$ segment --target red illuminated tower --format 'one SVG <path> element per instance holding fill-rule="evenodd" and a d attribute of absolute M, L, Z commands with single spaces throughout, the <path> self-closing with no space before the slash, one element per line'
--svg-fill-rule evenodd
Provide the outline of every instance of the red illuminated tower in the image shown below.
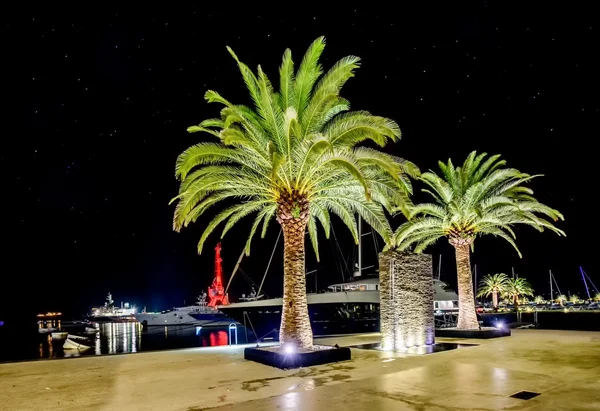
<path fill-rule="evenodd" d="M 212 307 L 216 307 L 218 305 L 228 305 L 229 303 L 227 294 L 225 294 L 223 285 L 222 280 L 222 268 L 221 264 L 222 260 L 220 255 L 221 247 L 221 243 L 218 243 L 215 249 L 215 276 L 211 287 L 208 288 L 208 295 L 210 300 L 208 306 Z"/>

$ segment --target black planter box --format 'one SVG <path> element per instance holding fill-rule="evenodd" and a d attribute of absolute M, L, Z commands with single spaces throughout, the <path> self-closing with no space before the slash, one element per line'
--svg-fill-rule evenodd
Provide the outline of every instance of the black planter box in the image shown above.
<path fill-rule="evenodd" d="M 320 350 L 304 353 L 300 353 L 286 354 L 259 348 L 245 348 L 244 353 L 244 359 L 254 361 L 281 369 L 297 368 L 349 360 L 351 359 L 351 352 L 350 348 L 344 347 Z"/>
<path fill-rule="evenodd" d="M 511 335 L 511 330 L 507 328 L 499 329 L 492 328 L 477 330 L 461 330 L 454 328 L 442 328 L 438 329 L 435 329 L 435 337 L 459 338 L 480 339 L 486 339 L 504 337 Z"/>

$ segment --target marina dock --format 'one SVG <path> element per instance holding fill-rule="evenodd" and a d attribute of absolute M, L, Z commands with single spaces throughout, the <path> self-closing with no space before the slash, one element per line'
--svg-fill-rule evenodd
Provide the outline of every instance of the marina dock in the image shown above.
<path fill-rule="evenodd" d="M 460 410 L 467 409 L 490 410 L 600 410 L 600 332 L 529 330 L 514 330 L 511 337 L 488 340 L 460 340 L 438 339 L 437 342 L 471 343 L 478 345 L 425 355 L 405 354 L 353 348 L 351 361 L 286 371 L 243 360 L 243 347 L 210 347 L 121 355 L 0 364 L 0 410 L 118 410 L 329 410 Z M 378 342 L 377 333 L 320 339 L 318 343 L 353 346 Z M 528 400 L 510 397 L 522 390 L 541 394 Z"/>

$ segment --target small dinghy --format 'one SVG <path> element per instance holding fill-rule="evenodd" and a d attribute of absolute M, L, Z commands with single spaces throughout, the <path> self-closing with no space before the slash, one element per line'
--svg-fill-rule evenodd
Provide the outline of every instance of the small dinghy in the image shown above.
<path fill-rule="evenodd" d="M 68 350 L 76 350 L 83 351 L 91 348 L 91 347 L 80 343 L 71 339 L 72 336 L 69 336 L 65 341 L 63 345 L 63 349 Z"/>
<path fill-rule="evenodd" d="M 62 332 L 58 331 L 56 332 L 52 332 L 51 335 L 53 340 L 63 340 L 67 338 L 68 334 L 68 332 Z"/>
<path fill-rule="evenodd" d="M 76 335 L 72 334 L 68 334 L 68 339 L 74 340 L 77 341 L 82 341 L 89 342 L 89 341 L 88 337 L 84 336 Z"/>

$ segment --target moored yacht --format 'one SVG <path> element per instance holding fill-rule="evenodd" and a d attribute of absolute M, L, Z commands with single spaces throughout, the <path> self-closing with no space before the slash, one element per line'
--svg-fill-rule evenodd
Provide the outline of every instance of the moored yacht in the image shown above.
<path fill-rule="evenodd" d="M 175 307 L 171 309 L 160 312 L 144 312 L 135 315 L 136 319 L 145 326 L 191 325 L 198 326 L 226 326 L 234 322 L 216 308 L 208 306 L 206 299 L 206 293 L 198 297 L 195 305 L 179 307 Z"/>
<path fill-rule="evenodd" d="M 361 278 L 352 281 L 330 285 L 325 293 L 307 294 L 308 310 L 314 336 L 358 333 L 379 331 L 379 278 Z M 270 338 L 277 338 L 281 320 L 282 298 L 271 299 L 233 303 L 219 308 L 224 314 L 254 330 L 257 339 Z M 440 314 L 458 311 L 458 297 L 456 293 L 448 289 L 445 283 L 434 278 L 434 314 Z"/>
<path fill-rule="evenodd" d="M 120 308 L 115 306 L 112 298 L 112 294 L 108 293 L 104 306 L 92 309 L 91 315 L 89 317 L 91 321 L 100 323 L 101 322 L 124 322 L 135 321 L 134 314 L 135 316 L 135 308 L 126 302 L 121 304 Z"/>
<path fill-rule="evenodd" d="M 373 232 L 362 234 L 362 220 L 358 217 L 358 260 L 353 273 L 353 280 L 330 285 L 325 292 L 307 294 L 307 303 L 313 334 L 317 336 L 371 332 L 378 332 L 380 327 L 379 305 L 380 301 L 379 280 L 378 276 L 363 276 L 363 270 L 372 269 L 376 266 L 363 267 L 362 260 L 362 237 L 369 234 L 375 239 Z M 253 298 L 240 299 L 240 302 L 218 307 L 224 314 L 252 330 L 256 335 L 257 340 L 272 338 L 277 339 L 281 322 L 282 298 L 261 299 L 260 288 L 257 295 L 253 293 Z M 433 306 L 435 315 L 442 315 L 458 311 L 458 295 L 440 280 L 441 261 L 436 278 L 433 278 L 434 297 Z M 378 246 L 374 240 L 376 251 Z"/>

